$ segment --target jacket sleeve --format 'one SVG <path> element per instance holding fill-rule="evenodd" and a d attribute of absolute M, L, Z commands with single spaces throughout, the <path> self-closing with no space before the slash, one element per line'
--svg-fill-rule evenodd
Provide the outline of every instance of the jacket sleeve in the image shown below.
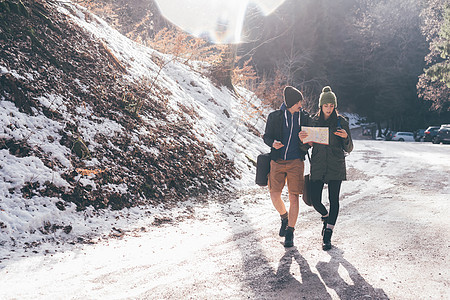
<path fill-rule="evenodd" d="M 302 110 L 302 118 L 301 125 L 304 126 L 313 126 L 313 123 L 312 118 L 306 111 Z"/>
<path fill-rule="evenodd" d="M 301 113 L 301 126 L 312 126 L 312 119 L 310 115 L 305 111 L 302 110 Z M 306 154 L 311 147 L 309 144 L 305 144 L 300 141 L 300 149 Z M 303 128 L 299 129 L 302 130 L 302 129 Z"/>
<path fill-rule="evenodd" d="M 341 119 L 343 130 L 344 128 L 348 135 L 348 137 L 347 138 L 343 140 L 342 145 L 345 152 L 350 153 L 353 149 L 353 143 L 349 126 L 349 122 L 344 118 Z"/>
<path fill-rule="evenodd" d="M 264 143 L 270 147 L 272 147 L 274 140 L 275 140 L 274 136 L 274 115 L 275 114 L 271 113 L 269 115 L 266 123 L 265 132 L 263 136 Z"/>

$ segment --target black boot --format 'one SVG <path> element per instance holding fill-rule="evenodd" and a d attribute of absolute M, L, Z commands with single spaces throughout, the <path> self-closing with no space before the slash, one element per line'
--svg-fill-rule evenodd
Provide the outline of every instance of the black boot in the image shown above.
<path fill-rule="evenodd" d="M 324 234 L 324 232 L 326 228 L 327 224 L 328 217 L 321 217 L 321 219 L 323 223 L 323 227 L 321 233 L 322 237 Z"/>
<path fill-rule="evenodd" d="M 288 218 L 282 218 L 281 221 L 281 226 L 279 232 L 279 236 L 283 237 L 284 236 L 286 235 L 286 232 L 288 224 Z"/>
<path fill-rule="evenodd" d="M 332 245 L 331 244 L 331 237 L 333 232 L 332 229 L 328 228 L 325 228 L 323 236 L 323 245 L 322 247 L 324 251 L 331 249 Z"/>
<path fill-rule="evenodd" d="M 293 240 L 294 234 L 293 236 L 294 228 L 292 227 L 287 227 L 285 238 L 284 247 L 293 247 L 294 243 L 293 244 Z"/>

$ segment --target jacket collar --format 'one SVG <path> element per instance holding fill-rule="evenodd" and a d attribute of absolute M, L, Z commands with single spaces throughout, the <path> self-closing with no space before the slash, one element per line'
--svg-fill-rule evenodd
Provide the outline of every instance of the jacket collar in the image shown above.
<path fill-rule="evenodd" d="M 280 109 L 284 114 L 284 118 L 286 123 L 286 127 L 289 127 L 288 122 L 288 117 L 292 115 L 288 110 L 284 102 L 283 102 L 280 107 Z M 298 123 L 300 126 L 301 116 L 302 107 L 298 113 Z M 295 112 L 294 115 L 295 117 Z"/>

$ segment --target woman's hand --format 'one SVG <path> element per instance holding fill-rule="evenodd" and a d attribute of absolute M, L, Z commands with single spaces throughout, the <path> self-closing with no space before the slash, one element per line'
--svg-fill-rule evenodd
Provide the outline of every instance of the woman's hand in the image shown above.
<path fill-rule="evenodd" d="M 302 141 L 303 144 L 303 140 L 307 137 L 308 137 L 308 133 L 305 131 L 300 131 L 298 135 L 300 140 Z"/>
<path fill-rule="evenodd" d="M 335 132 L 334 133 L 334 134 L 342 138 L 346 139 L 348 136 L 347 131 L 346 133 L 345 129 L 339 129 Z"/>
<path fill-rule="evenodd" d="M 307 137 L 308 137 L 309 134 L 305 131 L 300 131 L 298 135 L 301 142 L 303 143 L 303 140 Z M 308 145 L 312 147 L 313 146 L 313 142 L 311 141 L 307 143 Z"/>
<path fill-rule="evenodd" d="M 272 145 L 273 148 L 278 149 L 282 148 L 284 145 L 279 141 L 275 140 Z"/>

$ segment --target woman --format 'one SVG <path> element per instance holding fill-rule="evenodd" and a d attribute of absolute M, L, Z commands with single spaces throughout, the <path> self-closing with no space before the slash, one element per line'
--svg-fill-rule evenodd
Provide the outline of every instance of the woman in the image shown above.
<path fill-rule="evenodd" d="M 337 106 L 337 98 L 329 86 L 325 86 L 322 91 L 319 98 L 319 112 L 312 118 L 312 126 L 319 127 L 328 127 L 329 131 L 329 144 L 327 145 L 316 143 L 312 144 L 311 169 L 310 175 L 311 183 L 311 192 L 313 207 L 322 215 L 323 227 L 322 231 L 323 241 L 323 250 L 329 250 L 331 247 L 331 238 L 339 211 L 339 194 L 342 181 L 346 179 L 345 152 L 350 153 L 353 148 L 353 144 L 350 133 L 348 121 L 343 117 L 338 115 L 336 110 Z M 329 212 L 322 203 L 322 193 L 324 184 L 328 184 L 329 206 Z M 305 132 L 301 131 L 298 136 L 302 141 L 309 135 Z"/>

